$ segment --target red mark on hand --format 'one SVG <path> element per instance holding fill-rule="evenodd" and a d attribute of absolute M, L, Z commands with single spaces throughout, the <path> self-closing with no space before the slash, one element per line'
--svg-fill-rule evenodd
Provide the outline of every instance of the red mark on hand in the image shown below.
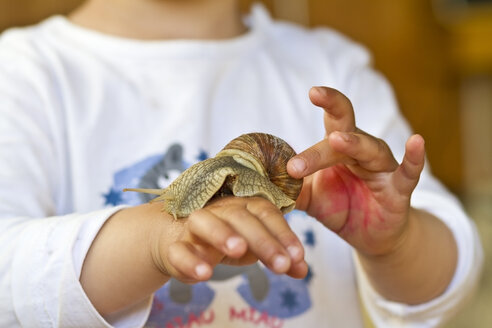
<path fill-rule="evenodd" d="M 367 231 L 374 217 L 380 217 L 376 202 L 371 191 L 364 182 L 344 166 L 336 166 L 322 171 L 318 173 L 317 180 L 313 192 L 312 211 L 319 220 L 336 233 L 345 236 L 353 233 L 361 228 Z"/>

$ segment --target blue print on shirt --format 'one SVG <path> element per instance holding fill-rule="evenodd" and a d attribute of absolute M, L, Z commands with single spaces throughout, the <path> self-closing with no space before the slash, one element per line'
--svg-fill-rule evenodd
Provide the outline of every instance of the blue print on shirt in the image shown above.
<path fill-rule="evenodd" d="M 154 300 L 151 312 L 146 326 L 155 327 L 165 326 L 162 324 L 172 321 L 179 323 L 186 324 L 191 315 L 199 319 L 202 314 L 210 305 L 215 295 L 214 291 L 205 283 L 200 283 L 193 286 L 192 299 L 186 303 L 179 303 L 172 301 L 169 288 L 164 287 L 158 290 L 154 295 Z"/>
<path fill-rule="evenodd" d="M 211 281 L 223 281 L 238 276 L 242 277 L 243 281 L 237 289 L 238 293 L 249 306 L 261 313 L 267 313 L 272 317 L 284 319 L 295 317 L 305 312 L 312 306 L 308 286 L 313 276 L 311 266 L 306 278 L 302 280 L 293 279 L 285 275 L 275 275 L 267 269 L 256 263 L 248 266 L 239 267 L 220 265 L 215 268 Z M 106 193 L 100 195 L 105 205 L 118 205 L 122 204 L 135 205 L 147 202 L 156 195 L 128 192 L 122 193 L 123 188 L 165 188 L 183 171 L 191 165 L 183 160 L 183 150 L 181 145 L 175 144 L 170 146 L 164 155 L 154 155 L 136 163 L 115 173 L 113 184 Z M 147 323 L 148 327 L 176 327 L 197 322 L 212 322 L 214 315 L 206 317 L 205 313 L 216 296 L 215 292 L 206 281 L 190 286 L 172 278 L 168 283 L 155 293 L 152 309 Z M 305 245 L 313 247 L 315 243 L 314 231 L 305 231 Z M 208 158 L 208 153 L 201 149 L 196 156 L 197 162 Z M 304 215 L 298 211 L 294 211 L 286 215 L 286 219 L 290 222 L 292 215 Z"/>
<path fill-rule="evenodd" d="M 311 307 L 311 301 L 307 284 L 305 280 L 299 280 L 291 278 L 285 275 L 277 275 L 265 269 L 265 272 L 268 277 L 270 291 L 265 299 L 259 301 L 252 295 L 249 281 L 245 280 L 238 288 L 239 293 L 250 306 L 261 312 L 267 312 L 270 316 L 274 316 L 278 318 L 289 318 L 297 316 L 303 313 Z"/>
<path fill-rule="evenodd" d="M 131 192 L 123 192 L 123 188 L 133 188 L 138 187 L 140 178 L 154 166 L 164 159 L 164 155 L 155 155 L 135 164 L 135 165 L 117 172 L 114 176 L 114 181 L 113 185 L 107 193 L 103 195 L 105 199 L 105 205 L 111 205 L 115 206 L 123 204 L 132 205 L 137 205 L 143 203 L 139 196 L 139 194 Z"/>

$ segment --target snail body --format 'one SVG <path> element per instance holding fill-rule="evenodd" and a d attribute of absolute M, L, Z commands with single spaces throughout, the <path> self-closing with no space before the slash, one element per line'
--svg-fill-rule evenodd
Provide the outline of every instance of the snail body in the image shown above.
<path fill-rule="evenodd" d="M 295 201 L 300 192 L 302 185 L 302 179 L 294 179 L 287 174 L 286 165 L 289 159 L 295 155 L 295 151 L 283 140 L 270 134 L 260 133 L 252 133 L 242 135 L 232 140 L 216 156 L 197 163 L 186 170 L 165 189 L 142 189 L 128 188 L 123 191 L 135 191 L 160 195 L 150 202 L 164 201 L 163 210 L 177 218 L 186 217 L 194 211 L 203 207 L 213 198 L 228 195 L 242 197 L 259 196 L 267 199 L 277 206 L 284 214 L 290 211 L 295 207 Z"/>

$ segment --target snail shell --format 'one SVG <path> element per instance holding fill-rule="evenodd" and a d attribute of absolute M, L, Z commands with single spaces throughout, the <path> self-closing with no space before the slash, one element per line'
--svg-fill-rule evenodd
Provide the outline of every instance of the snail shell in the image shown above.
<path fill-rule="evenodd" d="M 292 200 L 296 200 L 301 190 L 303 180 L 292 178 L 287 172 L 287 163 L 296 153 L 290 145 L 282 139 L 273 135 L 264 133 L 251 133 L 242 135 L 234 139 L 225 146 L 216 156 L 232 156 L 235 160 L 244 165 L 253 169 L 267 178 Z M 254 167 L 248 166 L 249 162 Z"/>
<path fill-rule="evenodd" d="M 268 199 L 284 213 L 291 211 L 295 206 L 295 202 L 302 188 L 302 179 L 294 179 L 288 175 L 286 167 L 287 161 L 297 153 L 283 140 L 270 134 L 260 133 L 251 133 L 239 136 L 227 144 L 215 157 L 197 163 L 186 170 L 165 189 L 127 189 L 123 191 L 135 191 L 160 195 L 150 202 L 164 201 L 163 210 L 176 217 L 186 217 L 194 211 L 205 206 L 212 198 L 227 195 L 233 195 L 241 197 L 258 196 Z"/>

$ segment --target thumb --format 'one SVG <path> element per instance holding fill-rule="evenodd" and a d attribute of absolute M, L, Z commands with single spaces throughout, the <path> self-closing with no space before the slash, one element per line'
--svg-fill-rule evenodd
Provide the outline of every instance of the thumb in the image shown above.
<path fill-rule="evenodd" d="M 420 175 L 424 167 L 425 159 L 425 142 L 422 136 L 417 134 L 412 136 L 407 140 L 405 148 L 405 154 L 401 164 L 398 167 L 393 176 L 393 182 L 397 190 L 402 194 L 406 194 L 410 196 L 419 181 Z"/>

